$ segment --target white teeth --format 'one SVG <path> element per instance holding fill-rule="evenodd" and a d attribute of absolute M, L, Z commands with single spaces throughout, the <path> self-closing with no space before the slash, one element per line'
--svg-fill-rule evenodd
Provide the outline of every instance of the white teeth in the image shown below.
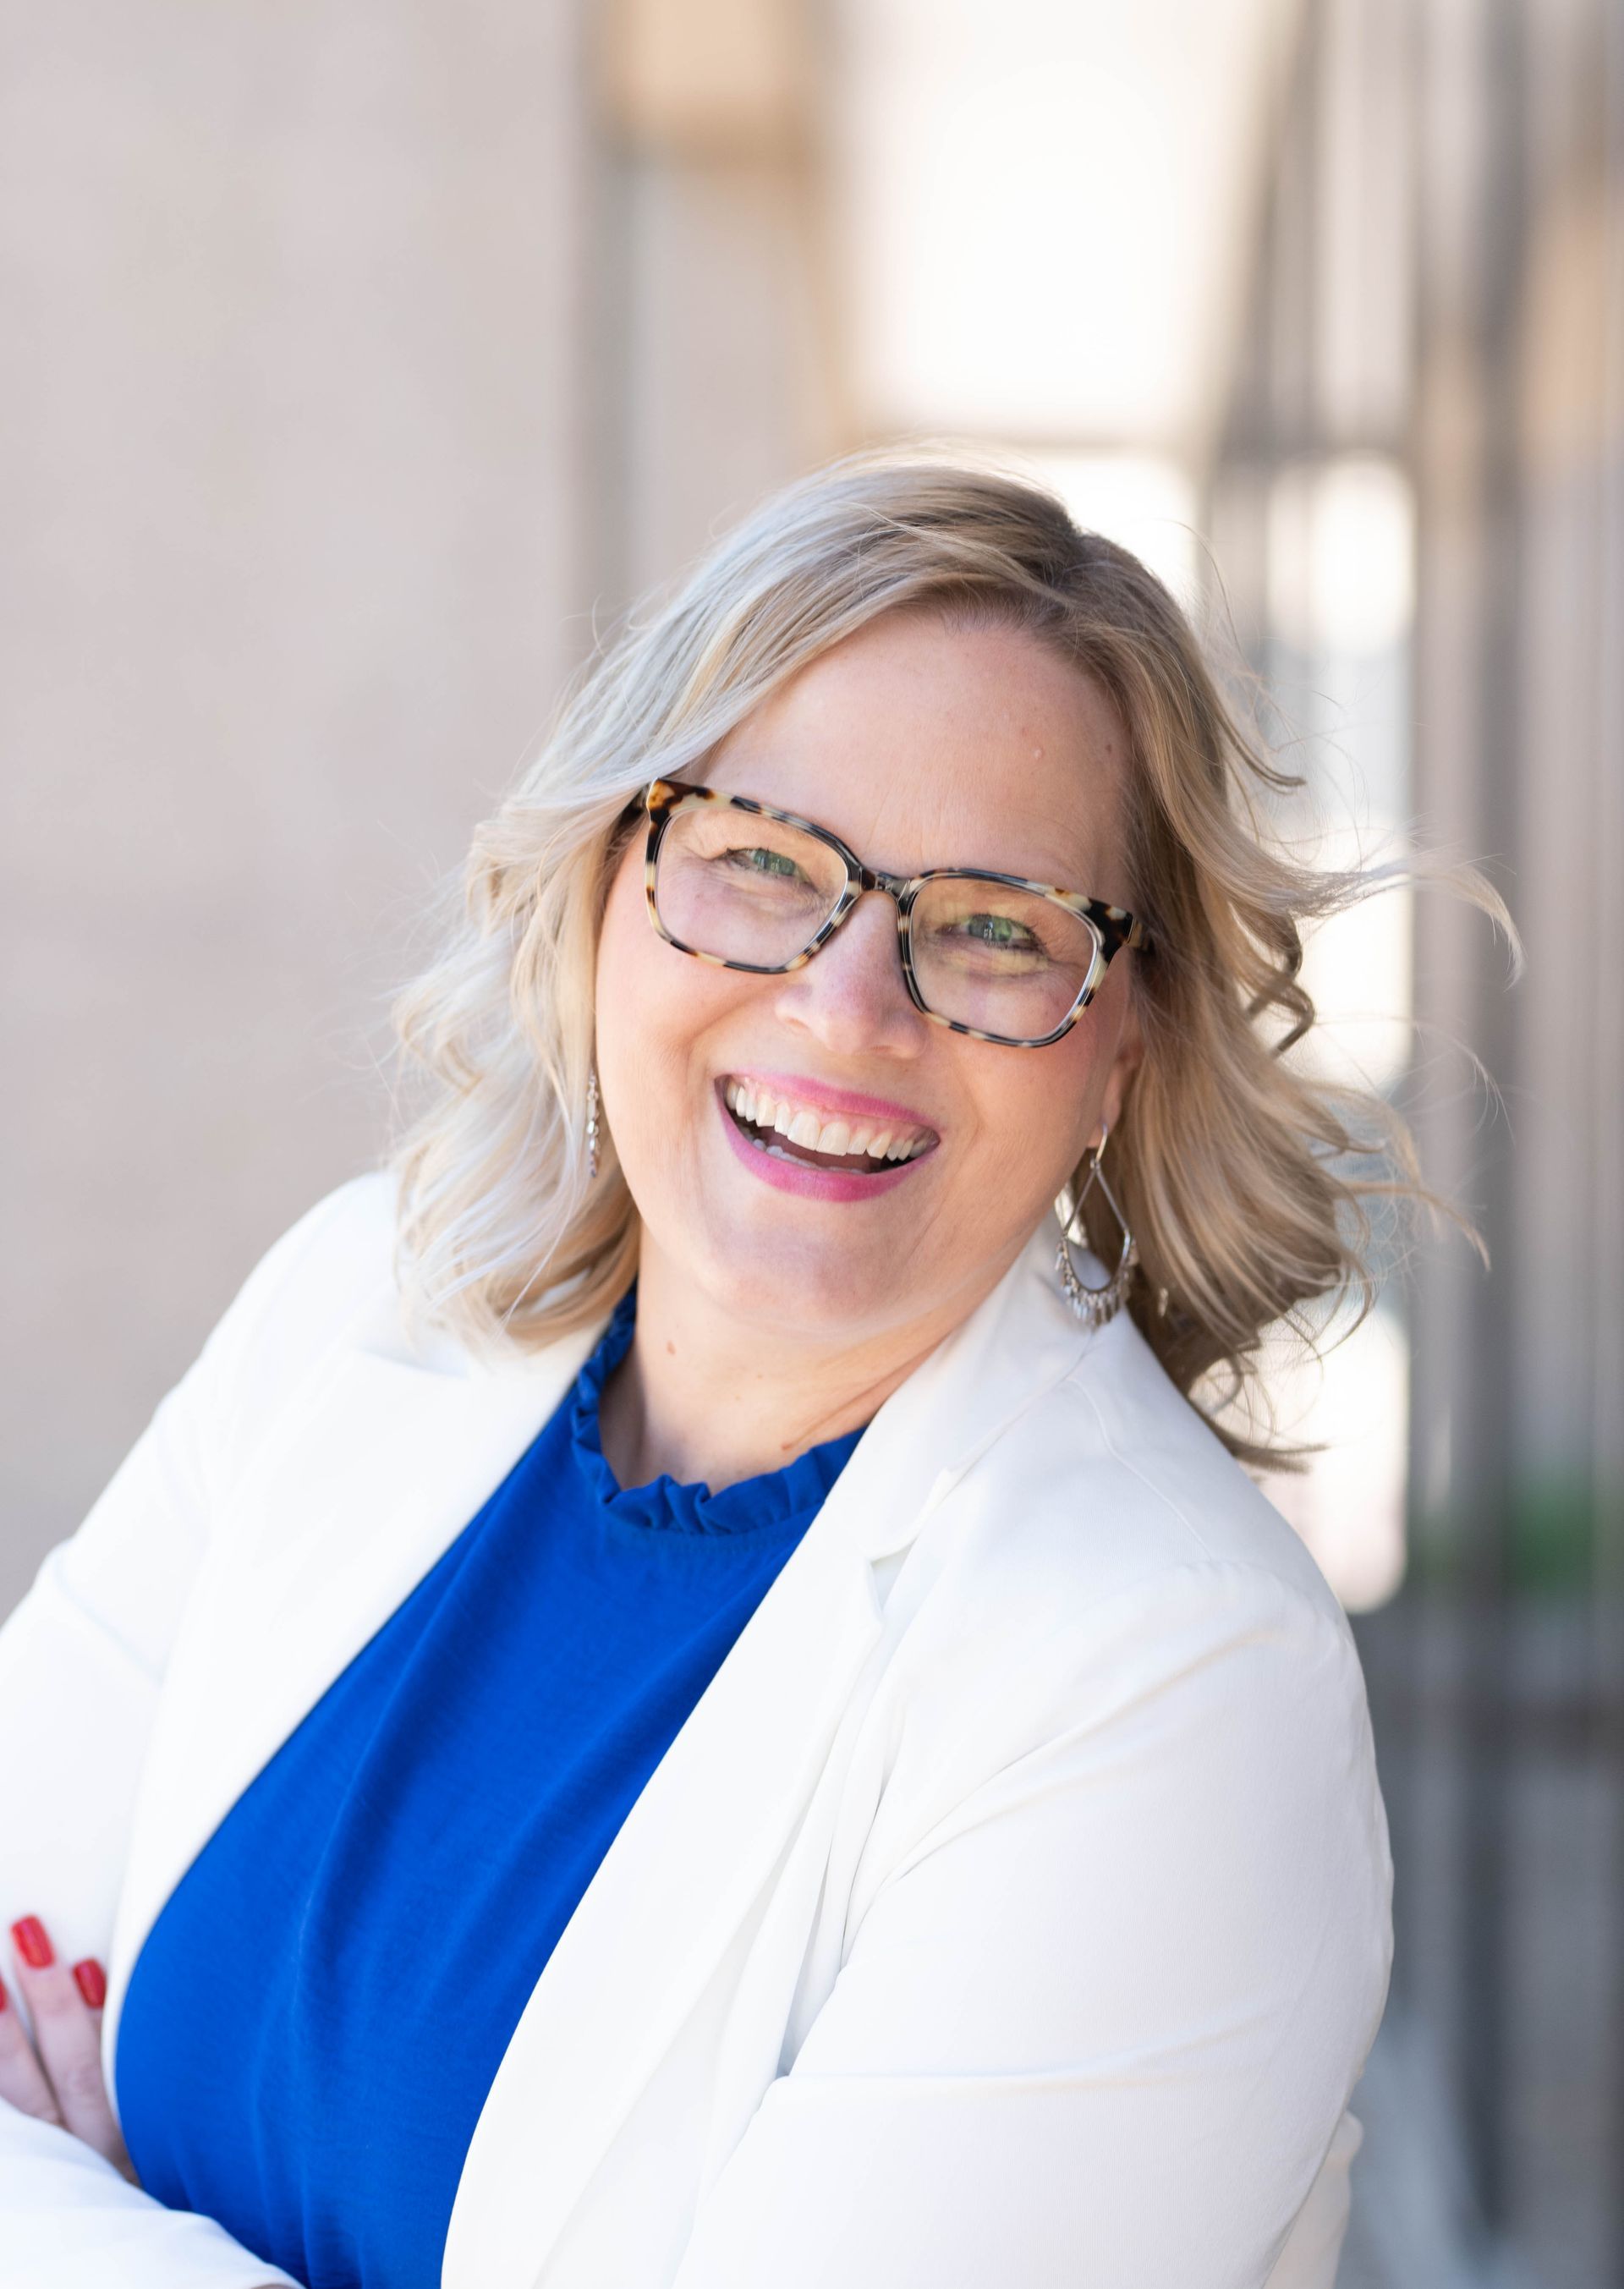
<path fill-rule="evenodd" d="M 763 1094 L 759 1097 L 749 1081 L 730 1077 L 724 1085 L 724 1100 L 729 1110 L 753 1127 L 772 1131 L 786 1144 L 827 1155 L 861 1155 L 876 1161 L 903 1162 L 919 1156 L 935 1141 L 929 1131 L 876 1126 L 834 1117 L 826 1121 L 808 1108 L 796 1108 L 789 1101 Z M 782 1158 L 793 1158 L 776 1143 L 761 1147 Z"/>

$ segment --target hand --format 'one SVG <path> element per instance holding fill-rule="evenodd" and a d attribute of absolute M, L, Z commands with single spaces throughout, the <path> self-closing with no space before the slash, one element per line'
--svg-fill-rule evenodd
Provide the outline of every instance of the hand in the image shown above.
<path fill-rule="evenodd" d="M 58 1962 L 44 1926 L 36 1917 L 28 1915 L 11 1925 L 15 1980 L 31 2014 L 36 2037 L 31 2043 L 21 2019 L 0 1982 L 0 2095 L 24 2113 L 61 2126 L 110 2161 L 134 2184 L 139 2183 L 113 2115 L 101 2070 L 100 2046 L 105 1977 L 101 1966 L 91 1957 L 69 1967 Z"/>

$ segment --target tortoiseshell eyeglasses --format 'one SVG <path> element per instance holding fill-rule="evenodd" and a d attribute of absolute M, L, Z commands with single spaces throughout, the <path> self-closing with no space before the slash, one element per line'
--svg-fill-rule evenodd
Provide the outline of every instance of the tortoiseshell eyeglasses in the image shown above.
<path fill-rule="evenodd" d="M 1124 947 L 1150 952 L 1149 932 L 1125 910 L 1074 891 L 993 871 L 970 867 L 936 868 L 907 879 L 872 869 L 832 831 L 753 799 L 673 779 L 654 779 L 641 792 L 648 817 L 647 897 L 653 927 L 674 948 L 719 966 L 762 974 L 790 972 L 813 959 L 867 891 L 881 891 L 895 901 L 903 972 L 911 1000 L 924 1016 L 959 1033 L 999 1045 L 1038 1049 L 1062 1039 L 1093 999 L 1114 955 Z"/>

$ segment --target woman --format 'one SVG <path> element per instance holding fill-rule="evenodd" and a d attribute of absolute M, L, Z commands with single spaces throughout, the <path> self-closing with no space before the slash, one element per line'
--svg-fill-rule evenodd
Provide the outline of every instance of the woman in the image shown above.
<path fill-rule="evenodd" d="M 1333 2282 L 1358 2126 L 1347 2105 L 1383 2008 L 1391 1871 L 1357 1654 L 1333 1596 L 1242 1465 L 1263 1453 L 1234 1426 L 1260 1335 L 1305 1301 L 1364 1288 L 1362 1195 L 1420 1192 L 1402 1129 L 1278 1053 L 1309 1025 L 1298 925 L 1365 887 L 1306 873 L 1262 840 L 1253 800 L 1280 782 L 1246 750 L 1163 587 L 1041 491 L 991 470 L 882 452 L 838 462 L 768 502 L 590 669 L 534 766 L 474 844 L 466 924 L 399 1014 L 434 1090 L 391 1169 L 344 1184 L 270 1249 L 77 1535 L 52 1552 L 0 1638 L 0 1888 L 15 1941 L 0 2068 L 0 2279 L 39 2285 L 747 2289 L 1008 2281 L 1073 2289 L 1319 2289 Z"/>

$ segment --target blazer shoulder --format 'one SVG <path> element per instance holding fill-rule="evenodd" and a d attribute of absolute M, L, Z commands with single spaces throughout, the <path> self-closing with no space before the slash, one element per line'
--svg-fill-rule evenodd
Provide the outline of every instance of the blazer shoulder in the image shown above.
<path fill-rule="evenodd" d="M 909 1847 L 983 1788 L 996 1791 L 1076 1749 L 1083 1773 L 1138 1770 L 1145 1790 L 1124 1794 L 1125 1817 L 1173 1817 L 1184 1789 L 1220 1792 L 1273 1820 L 1252 1775 L 1265 1769 L 1342 1800 L 1370 1875 L 1371 1928 L 1380 1938 L 1385 1839 L 1362 1667 L 1347 1616 L 1302 1542 L 1164 1373 L 1137 1330 L 1114 1322 L 1009 1420 L 948 1489 L 927 1527 L 909 1593 L 898 1599 L 896 1692 L 908 1714 L 894 1725 L 898 1832 Z M 1228 1743 L 1214 1778 L 1214 1743 Z"/>
<path fill-rule="evenodd" d="M 343 1320 L 393 1282 L 396 1207 L 395 1179 L 379 1168 L 355 1176 L 322 1196 L 269 1246 L 250 1273 L 231 1311 L 268 1323 L 281 1319 L 301 1321 L 313 1334 L 325 1322 Z"/>
<path fill-rule="evenodd" d="M 373 1309 L 394 1285 L 395 1182 L 388 1172 L 376 1169 L 353 1177 L 320 1198 L 260 1256 L 203 1344 L 203 1362 L 226 1427 L 238 1434 L 228 1443 L 252 1442 L 252 1425 L 267 1421 L 316 1361 L 331 1350 L 359 1316 Z"/>
<path fill-rule="evenodd" d="M 1010 1424 L 987 1456 L 991 1479 L 1003 1483 L 1005 1530 L 999 1562 L 1007 1571 L 1015 1543 L 1024 1543 L 1039 1575 L 1090 1605 L 1180 1572 L 1239 1571 L 1267 1579 L 1345 1633 L 1347 1625 L 1339 1602 L 1301 1537 L 1170 1379 L 1137 1328 L 1124 1317 L 1100 1332 L 1071 1368 Z"/>
<path fill-rule="evenodd" d="M 1124 1320 L 1118 1345 L 1090 1366 L 1086 1357 L 1071 1380 L 1072 1398 L 1093 1414 L 1101 1443 L 1134 1471 L 1148 1498 L 1174 1517 L 1206 1559 L 1251 1564 L 1278 1575 L 1318 1606 L 1340 1615 L 1341 1607 L 1300 1535 L 1169 1376 L 1137 1328 Z"/>

